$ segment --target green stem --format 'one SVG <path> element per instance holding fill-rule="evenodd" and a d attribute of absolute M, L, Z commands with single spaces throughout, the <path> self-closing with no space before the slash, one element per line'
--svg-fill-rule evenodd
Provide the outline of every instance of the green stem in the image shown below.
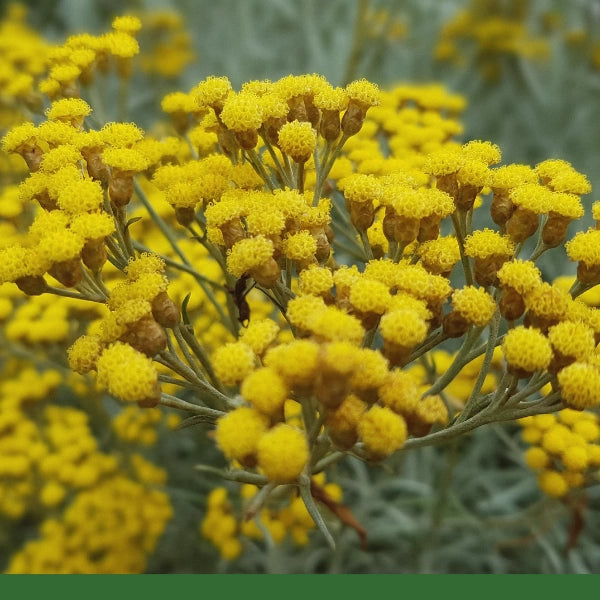
<path fill-rule="evenodd" d="M 342 81 L 342 85 L 346 85 L 353 80 L 357 71 L 363 53 L 363 49 L 365 41 L 365 24 L 369 6 L 368 0 L 359 0 L 358 3 L 352 44 L 345 71 L 344 76 Z"/>
<path fill-rule="evenodd" d="M 50 293 L 59 296 L 69 298 L 94 302 L 104 304 L 106 300 L 105 298 L 100 296 L 86 295 L 79 292 L 75 292 L 71 290 L 62 288 L 58 288 L 51 286 L 46 286 L 44 293 Z"/>
<path fill-rule="evenodd" d="M 179 398 L 162 392 L 161 397 L 160 404 L 168 407 L 178 409 L 213 418 L 215 421 L 226 414 L 225 412 L 193 404 Z"/>
<path fill-rule="evenodd" d="M 474 278 L 470 261 L 468 257 L 466 256 L 464 246 L 465 235 L 462 228 L 459 216 L 456 210 L 451 216 L 460 251 L 461 261 L 464 272 L 466 285 L 473 285 Z"/>
<path fill-rule="evenodd" d="M 178 324 L 176 327 L 204 368 L 211 382 L 216 389 L 223 393 L 223 389 L 221 384 L 217 378 L 209 358 L 204 349 L 193 334 L 193 328 L 191 331 L 191 326 L 187 326 L 183 324 Z"/>
<path fill-rule="evenodd" d="M 468 332 L 462 346 L 455 356 L 453 362 L 444 374 L 426 391 L 424 395 L 433 395 L 438 393 L 444 389 L 458 374 L 465 366 L 465 357 L 479 338 L 484 328 L 473 326 Z"/>
<path fill-rule="evenodd" d="M 258 175 L 264 180 L 265 184 L 269 189 L 270 191 L 274 191 L 275 187 L 269 175 L 266 171 L 262 162 L 254 149 L 246 150 L 245 149 L 244 153 L 246 157 Z"/>
<path fill-rule="evenodd" d="M 242 483 L 246 483 L 264 487 L 269 482 L 268 478 L 262 475 L 241 470 L 227 470 L 221 469 L 208 465 L 199 464 L 194 466 L 194 469 L 198 471 L 210 474 L 215 475 L 221 479 Z"/>
<path fill-rule="evenodd" d="M 334 540 L 326 525 L 322 516 L 312 496 L 311 489 L 311 484 L 310 467 L 308 463 L 306 471 L 300 475 L 299 482 L 299 487 L 301 496 L 306 508 L 318 529 L 320 530 L 331 550 L 335 551 L 336 545 Z"/>

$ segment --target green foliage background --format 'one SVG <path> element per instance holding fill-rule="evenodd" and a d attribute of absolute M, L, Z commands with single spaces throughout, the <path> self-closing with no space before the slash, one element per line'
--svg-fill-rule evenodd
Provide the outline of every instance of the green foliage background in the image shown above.
<path fill-rule="evenodd" d="M 464 139 L 488 139 L 500 145 L 505 162 L 537 162 L 549 157 L 566 159 L 589 177 L 595 189 L 600 189 L 600 101 L 600 69 L 593 69 L 586 47 L 570 48 L 563 40 L 564 28 L 585 28 L 589 38 L 600 40 L 600 10 L 595 0 L 530 0 L 527 27 L 549 40 L 549 59 L 536 63 L 520 57 L 503 57 L 501 79 L 492 83 L 482 78 L 473 51 L 464 66 L 456 67 L 434 61 L 433 50 L 442 24 L 469 3 L 463 0 L 390 0 L 370 3 L 373 8 L 385 8 L 405 23 L 408 31 L 402 39 L 370 38 L 355 48 L 357 16 L 365 3 L 352 0 L 129 0 L 63 0 L 51 2 L 29 0 L 30 22 L 51 40 L 62 41 L 70 32 L 106 30 L 115 14 L 149 9 L 175 9 L 183 14 L 198 56 L 178 80 L 149 84 L 147 79 L 133 80 L 130 113 L 141 126 L 149 126 L 159 113 L 160 96 L 169 91 L 187 89 L 208 75 L 227 75 L 236 87 L 249 79 L 276 78 L 289 73 L 320 72 L 337 85 L 349 78 L 367 77 L 383 86 L 401 81 L 440 82 L 468 97 Z M 241 558 L 230 564 L 219 559 L 216 550 L 197 534 L 207 492 L 219 483 L 191 471 L 197 461 L 218 463 L 223 460 L 207 440 L 204 426 L 174 435 L 157 449 L 160 464 L 169 466 L 169 488 L 176 514 L 149 566 L 151 572 L 389 573 L 414 572 L 463 573 L 600 573 L 600 486 L 590 489 L 583 530 L 574 548 L 567 550 L 573 513 L 566 505 L 543 497 L 522 458 L 522 447 L 517 426 L 490 426 L 448 446 L 415 450 L 382 467 L 369 468 L 355 461 L 343 462 L 329 478 L 340 483 L 355 515 L 369 532 L 369 550 L 362 550 L 354 530 L 337 528 L 338 550 L 332 554 L 316 531 L 308 548 L 249 546 Z M 546 278 L 574 273 L 574 267 L 565 260 L 543 265 Z M 562 16 L 562 28 L 545 32 L 541 25 L 543 15 L 554 10 Z M 595 196 L 585 198 L 588 211 Z M 497 1 L 498 10 L 510 3 Z"/>

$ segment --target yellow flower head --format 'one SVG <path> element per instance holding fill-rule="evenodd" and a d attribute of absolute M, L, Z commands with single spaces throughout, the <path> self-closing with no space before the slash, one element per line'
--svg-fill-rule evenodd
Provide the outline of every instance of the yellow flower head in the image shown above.
<path fill-rule="evenodd" d="M 243 92 L 238 94 L 230 94 L 226 99 L 220 116 L 224 124 L 230 129 L 237 132 L 242 132 L 250 130 L 256 130 L 262 125 L 262 114 L 258 96 L 247 92 Z"/>
<path fill-rule="evenodd" d="M 420 316 L 418 312 L 408 309 L 400 309 L 389 312 L 382 316 L 380 323 L 380 329 L 383 339 L 388 342 L 407 348 L 411 348 L 424 341 L 427 335 L 429 329 L 425 320 Z"/>
<path fill-rule="evenodd" d="M 383 314 L 391 301 L 391 296 L 387 285 L 379 281 L 362 277 L 353 283 L 351 287 L 349 299 L 352 306 L 357 310 L 364 313 L 368 313 Z"/>
<path fill-rule="evenodd" d="M 234 385 L 240 382 L 255 369 L 255 355 L 251 348 L 242 342 L 228 343 L 218 348 L 213 355 L 212 361 L 216 376 L 226 385 Z"/>
<path fill-rule="evenodd" d="M 330 269 L 316 265 L 310 265 L 309 267 L 301 271 L 299 275 L 299 287 L 302 294 L 311 294 L 317 296 L 327 296 L 330 292 L 333 285 L 333 275 Z"/>
<path fill-rule="evenodd" d="M 225 101 L 232 89 L 230 81 L 227 77 L 214 77 L 210 76 L 194 87 L 191 93 L 196 97 L 197 102 L 200 107 L 211 107 L 219 111 L 222 110 Z"/>
<path fill-rule="evenodd" d="M 99 385 L 108 390 L 111 394 L 124 401 L 143 401 L 151 399 L 157 400 L 160 393 L 160 386 L 158 380 L 158 375 L 151 359 L 127 344 L 116 342 L 104 350 L 97 362 L 97 380 Z"/>
<path fill-rule="evenodd" d="M 496 304 L 491 296 L 482 288 L 478 288 L 474 286 L 468 286 L 454 291 L 452 295 L 452 302 L 454 309 L 464 317 L 469 322 L 477 326 L 483 327 L 490 322 L 497 308 Z"/>
<path fill-rule="evenodd" d="M 241 394 L 255 409 L 264 414 L 275 417 L 280 414 L 283 409 L 284 402 L 288 395 L 289 391 L 285 382 L 276 371 L 268 367 L 264 367 L 256 370 L 251 373 L 243 380 L 240 390 Z"/>
<path fill-rule="evenodd" d="M 45 153 L 40 164 L 40 171 L 44 173 L 53 173 L 66 166 L 77 164 L 83 158 L 79 150 L 74 146 L 66 144 L 52 149 Z"/>
<path fill-rule="evenodd" d="M 542 214 L 547 213 L 551 205 L 552 193 L 545 187 L 536 183 L 526 183 L 510 190 L 509 195 L 512 202 L 517 206 L 522 207 L 536 214 Z"/>
<path fill-rule="evenodd" d="M 128 15 L 120 16 L 113 19 L 112 24 L 112 28 L 116 31 L 120 31 L 126 33 L 130 35 L 134 35 L 142 28 L 142 24 L 139 18 L 134 16 Z"/>
<path fill-rule="evenodd" d="M 134 123 L 118 123 L 112 122 L 104 125 L 100 131 L 100 134 L 105 144 L 117 148 L 131 148 L 144 137 L 144 132 Z"/>
<path fill-rule="evenodd" d="M 255 454 L 260 440 L 267 429 L 268 418 L 253 408 L 245 407 L 239 407 L 218 420 L 215 432 L 215 438 L 218 446 L 227 458 L 238 460 L 243 463 L 250 457 Z"/>
<path fill-rule="evenodd" d="M 95 211 L 100 208 L 104 200 L 104 194 L 100 183 L 89 179 L 85 179 L 73 183 L 69 185 L 60 192 L 58 198 L 58 206 L 67 213 L 74 215 Z"/>
<path fill-rule="evenodd" d="M 484 163 L 488 166 L 499 163 L 501 159 L 501 152 L 498 146 L 488 141 L 472 140 L 462 146 L 463 152 L 468 159 L 480 161 Z"/>
<path fill-rule="evenodd" d="M 428 271 L 434 274 L 445 274 L 450 272 L 460 259 L 460 252 L 457 239 L 453 236 L 447 236 L 425 242 L 419 245 L 417 249 L 421 262 Z"/>
<path fill-rule="evenodd" d="M 280 330 L 279 325 L 270 319 L 263 319 L 261 320 L 252 320 L 247 328 L 241 329 L 239 340 L 250 347 L 256 355 L 261 356 L 266 350 L 275 340 Z"/>
<path fill-rule="evenodd" d="M 523 261 L 518 259 L 510 262 L 505 262 L 496 274 L 501 285 L 510 287 L 520 294 L 526 294 L 542 283 L 541 272 L 532 261 Z"/>
<path fill-rule="evenodd" d="M 476 231 L 465 239 L 465 254 L 470 257 L 484 259 L 495 256 L 511 257 L 514 251 L 514 244 L 509 236 L 500 234 L 490 229 L 486 228 L 485 229 Z"/>
<path fill-rule="evenodd" d="M 583 262 L 588 266 L 600 266 L 600 230 L 594 229 L 590 229 L 585 232 L 579 231 L 565 246 L 568 255 L 570 260 Z"/>
<path fill-rule="evenodd" d="M 103 160 L 105 164 L 120 172 L 132 173 L 144 171 L 149 165 L 147 158 L 137 150 L 130 148 L 106 148 L 103 153 Z"/>
<path fill-rule="evenodd" d="M 92 113 L 92 109 L 84 100 L 77 98 L 66 98 L 64 99 L 56 100 L 45 113 L 49 120 L 57 120 L 66 122 L 78 126 L 82 124 L 85 117 Z"/>
<path fill-rule="evenodd" d="M 2 139 L 2 150 L 8 153 L 19 152 L 19 149 L 26 145 L 34 143 L 38 134 L 37 129 L 33 123 L 27 122 L 12 128 Z"/>
<path fill-rule="evenodd" d="M 290 386 L 311 384 L 318 366 L 319 345 L 312 341 L 308 340 L 298 340 L 277 346 L 268 350 L 264 358 L 264 364 L 279 373 Z"/>
<path fill-rule="evenodd" d="M 368 453 L 375 459 L 382 459 L 392 454 L 403 446 L 407 437 L 407 427 L 403 417 L 394 412 L 389 407 L 381 407 L 375 404 L 362 416 L 358 424 L 358 433 Z"/>
<path fill-rule="evenodd" d="M 290 482 L 296 480 L 301 473 L 309 459 L 309 449 L 305 434 L 301 431 L 289 425 L 281 423 L 265 433 L 259 441 L 257 450 L 258 466 L 271 481 L 284 482 Z"/>
<path fill-rule="evenodd" d="M 549 340 L 537 329 L 518 326 L 507 332 L 503 341 L 502 348 L 503 355 L 510 366 L 528 373 L 546 369 L 550 363 L 553 354 Z"/>
<path fill-rule="evenodd" d="M 538 179 L 536 172 L 527 165 L 519 164 L 509 164 L 490 171 L 490 178 L 489 185 L 494 189 L 511 189 L 527 183 L 537 183 Z"/>
<path fill-rule="evenodd" d="M 575 362 L 570 365 L 562 369 L 557 375 L 563 401 L 569 406 L 576 409 L 584 409 L 596 406 L 600 403 L 600 373 L 595 366 L 581 362 Z"/>
<path fill-rule="evenodd" d="M 345 87 L 345 91 L 350 101 L 353 101 L 361 106 L 361 107 L 366 108 L 379 105 L 381 101 L 381 94 L 377 85 L 368 81 L 365 79 L 360 79 L 350 83 Z"/>
<path fill-rule="evenodd" d="M 294 120 L 294 121 L 284 124 L 279 131 L 278 138 L 278 143 L 281 151 L 289 156 L 296 162 L 303 163 L 309 160 L 316 146 L 317 137 L 316 133 L 309 122 L 303 122 Z"/>
<path fill-rule="evenodd" d="M 265 264 L 273 255 L 274 248 L 271 240 L 259 235 L 251 238 L 243 239 L 235 243 L 232 248 L 228 251 L 227 258 L 227 268 L 234 276 L 239 277 L 251 270 Z"/>
<path fill-rule="evenodd" d="M 410 373 L 397 369 L 390 371 L 384 383 L 378 390 L 378 395 L 380 400 L 383 405 L 388 407 L 396 413 L 404 415 L 409 415 L 414 413 L 420 400 L 420 394 L 416 379 Z"/>
<path fill-rule="evenodd" d="M 554 350 L 565 356 L 574 358 L 579 361 L 585 361 L 593 354 L 595 346 L 594 331 L 582 322 L 563 321 L 549 328 L 548 333 L 548 338 Z"/>
<path fill-rule="evenodd" d="M 70 368 L 76 372 L 82 374 L 87 373 L 95 369 L 98 360 L 103 350 L 103 345 L 98 337 L 90 335 L 84 335 L 77 339 L 74 343 L 68 350 L 68 359 Z"/>
<path fill-rule="evenodd" d="M 317 248 L 317 240 L 307 231 L 301 231 L 285 237 L 283 244 L 283 251 L 286 257 L 292 260 L 303 262 L 307 262 L 314 258 Z"/>

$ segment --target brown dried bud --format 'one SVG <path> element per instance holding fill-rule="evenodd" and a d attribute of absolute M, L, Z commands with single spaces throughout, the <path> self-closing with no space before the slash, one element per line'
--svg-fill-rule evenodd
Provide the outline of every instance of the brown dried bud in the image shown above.
<path fill-rule="evenodd" d="M 217 136 L 220 147 L 224 155 L 231 159 L 235 159 L 237 155 L 239 149 L 239 145 L 236 137 L 234 132 L 225 128 L 223 127 L 219 129 Z"/>
<path fill-rule="evenodd" d="M 342 449 L 350 449 L 358 440 L 357 426 L 361 417 L 367 409 L 367 405 L 359 398 L 355 395 L 351 394 L 343 398 L 342 402 L 337 409 L 328 411 L 325 422 L 329 437 L 333 441 L 335 445 Z"/>
<path fill-rule="evenodd" d="M 438 215 L 432 214 L 421 219 L 419 225 L 419 232 L 417 237 L 418 241 L 422 243 L 428 241 L 434 240 L 438 238 L 440 234 L 440 223 L 441 219 Z"/>
<path fill-rule="evenodd" d="M 25 161 L 30 171 L 34 172 L 38 171 L 41 161 L 43 153 L 40 147 L 35 144 L 27 144 L 19 152 Z"/>
<path fill-rule="evenodd" d="M 361 202 L 346 201 L 346 202 L 352 224 L 360 231 L 365 231 L 373 224 L 375 216 L 374 204 L 371 201 Z"/>
<path fill-rule="evenodd" d="M 459 192 L 457 197 L 455 203 L 458 209 L 464 212 L 470 210 L 473 206 L 477 196 L 477 194 L 481 192 L 483 186 L 465 185 L 460 186 Z"/>
<path fill-rule="evenodd" d="M 484 287 L 496 285 L 497 281 L 497 275 L 498 271 L 507 260 L 506 255 L 493 255 L 485 258 L 480 258 L 476 257 L 474 260 L 474 276 L 477 283 Z"/>
<path fill-rule="evenodd" d="M 338 110 L 323 109 L 320 123 L 319 132 L 324 139 L 331 142 L 335 140 L 339 137 L 341 130 L 340 115 Z"/>
<path fill-rule="evenodd" d="M 272 257 L 267 262 L 251 270 L 250 274 L 259 285 L 269 289 L 275 286 L 280 277 L 281 273 L 280 268 L 277 263 Z"/>
<path fill-rule="evenodd" d="M 230 248 L 237 242 L 247 237 L 246 231 L 240 219 L 238 217 L 227 222 L 220 226 L 226 248 Z"/>
<path fill-rule="evenodd" d="M 567 217 L 551 211 L 548 216 L 548 218 L 542 230 L 542 239 L 545 245 L 551 248 L 558 247 L 564 242 L 569 224 L 572 221 Z"/>
<path fill-rule="evenodd" d="M 493 191 L 493 195 L 490 209 L 492 218 L 495 223 L 502 227 L 506 224 L 512 215 L 515 209 L 515 206 L 509 197 L 508 190 L 504 189 L 496 188 Z"/>
<path fill-rule="evenodd" d="M 104 237 L 99 239 L 89 240 L 85 243 L 81 252 L 81 258 L 84 264 L 92 271 L 98 271 L 104 265 L 107 260 L 107 254 Z"/>
<path fill-rule="evenodd" d="M 58 204 L 56 199 L 51 198 L 46 190 L 42 190 L 40 193 L 35 195 L 34 198 L 37 200 L 41 207 L 50 212 L 51 211 L 58 209 Z"/>
<path fill-rule="evenodd" d="M 160 324 L 156 322 L 152 316 L 147 316 L 130 325 L 126 333 L 121 336 L 120 340 L 130 345 L 137 350 L 150 357 L 152 357 L 164 350 L 167 345 L 167 337 L 164 329 Z"/>
<path fill-rule="evenodd" d="M 51 275 L 66 287 L 73 287 L 83 280 L 83 273 L 79 255 L 75 258 L 65 261 L 54 263 L 48 272 Z"/>
<path fill-rule="evenodd" d="M 351 136 L 357 134 L 362 127 L 366 114 L 365 108 L 358 104 L 350 100 L 348 107 L 342 118 L 341 125 L 341 129 L 346 136 Z"/>
<path fill-rule="evenodd" d="M 507 226 L 507 232 L 511 238 L 515 243 L 519 243 L 525 241 L 535 233 L 539 225 L 539 216 L 535 213 L 521 206 L 518 206 L 508 221 Z"/>
<path fill-rule="evenodd" d="M 442 323 L 444 333 L 452 338 L 460 337 L 466 333 L 471 325 L 457 310 L 453 310 L 444 316 Z"/>
<path fill-rule="evenodd" d="M 447 193 L 453 198 L 456 204 L 459 194 L 459 185 L 457 180 L 456 173 L 448 173 L 450 174 L 436 176 L 436 188 Z"/>
<path fill-rule="evenodd" d="M 317 245 L 315 256 L 318 262 L 322 263 L 326 262 L 329 258 L 331 249 L 330 244 L 326 232 L 324 228 L 319 229 L 310 231 L 311 235 L 316 239 Z"/>
<path fill-rule="evenodd" d="M 584 262 L 580 261 L 577 268 L 577 279 L 582 283 L 591 285 L 595 285 L 600 283 L 600 265 L 588 265 Z"/>
<path fill-rule="evenodd" d="M 104 186 L 108 186 L 110 179 L 110 168 L 103 162 L 101 150 L 97 149 L 93 149 L 91 150 L 83 150 L 82 153 L 86 161 L 88 174 L 95 180 L 99 181 Z"/>
<path fill-rule="evenodd" d="M 287 122 L 287 117 L 282 117 L 278 118 L 270 117 L 263 122 L 264 134 L 267 141 L 274 145 L 278 145 L 278 137 L 279 131 L 283 125 Z"/>
<path fill-rule="evenodd" d="M 384 342 L 382 353 L 384 357 L 388 359 L 390 367 L 397 366 L 401 367 L 405 365 L 409 362 L 412 352 L 412 348 L 393 343 L 385 339 Z"/>
<path fill-rule="evenodd" d="M 419 234 L 420 226 L 420 219 L 411 217 L 400 216 L 388 205 L 382 224 L 384 234 L 388 241 L 394 241 L 400 244 L 408 244 L 416 240 Z"/>
<path fill-rule="evenodd" d="M 241 132 L 235 132 L 235 136 L 241 148 L 248 150 L 251 150 L 255 148 L 258 142 L 258 131 L 254 129 Z"/>
<path fill-rule="evenodd" d="M 175 207 L 175 217 L 178 223 L 185 227 L 191 224 L 194 220 L 195 216 L 195 212 L 194 208 L 190 207 Z"/>
<path fill-rule="evenodd" d="M 166 292 L 161 292 L 151 301 L 152 313 L 155 320 L 162 326 L 166 328 L 173 328 L 180 322 L 180 312 L 178 307 L 170 298 Z"/>
<path fill-rule="evenodd" d="M 156 407 L 159 403 L 161 398 L 161 387 L 158 381 L 154 386 L 153 392 L 151 396 L 142 400 L 138 401 L 137 404 L 140 408 L 152 408 Z"/>
<path fill-rule="evenodd" d="M 499 303 L 499 309 L 502 316 L 508 321 L 514 321 L 520 318 L 525 311 L 525 303 L 523 298 L 515 289 L 506 286 L 503 290 L 502 296 Z"/>
<path fill-rule="evenodd" d="M 21 291 L 30 296 L 39 295 L 47 291 L 48 286 L 43 276 L 34 276 L 28 275 L 16 279 L 15 283 Z"/>
<path fill-rule="evenodd" d="M 113 170 L 109 183 L 109 196 L 112 203 L 116 206 L 126 206 L 130 201 L 133 195 L 134 189 L 133 175 L 120 175 Z"/>
<path fill-rule="evenodd" d="M 287 121 L 291 122 L 295 120 L 303 122 L 309 121 L 306 107 L 303 96 L 297 96 L 290 98 L 287 102 L 289 107 L 289 111 L 287 117 Z"/>

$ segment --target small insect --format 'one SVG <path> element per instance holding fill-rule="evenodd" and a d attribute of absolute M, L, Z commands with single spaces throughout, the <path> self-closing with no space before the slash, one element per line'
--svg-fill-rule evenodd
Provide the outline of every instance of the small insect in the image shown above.
<path fill-rule="evenodd" d="M 250 307 L 246 298 L 247 294 L 253 289 L 257 282 L 253 282 L 248 288 L 247 282 L 250 277 L 248 274 L 244 274 L 237 280 L 234 289 L 227 288 L 228 292 L 232 294 L 236 306 L 238 310 L 238 321 L 245 327 L 247 327 L 250 317 Z"/>

